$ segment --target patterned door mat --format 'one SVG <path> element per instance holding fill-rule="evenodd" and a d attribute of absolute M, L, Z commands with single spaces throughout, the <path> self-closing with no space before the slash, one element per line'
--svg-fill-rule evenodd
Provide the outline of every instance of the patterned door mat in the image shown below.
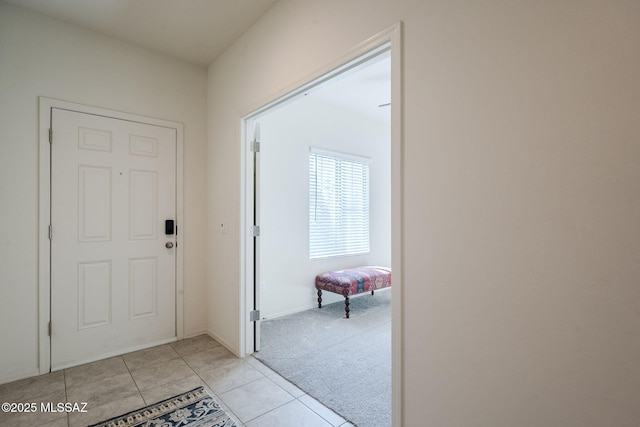
<path fill-rule="evenodd" d="M 236 427 L 234 420 L 224 411 L 216 400 L 204 390 L 204 387 L 200 387 L 145 407 L 88 427 L 132 427 L 144 425 L 200 427 Z"/>

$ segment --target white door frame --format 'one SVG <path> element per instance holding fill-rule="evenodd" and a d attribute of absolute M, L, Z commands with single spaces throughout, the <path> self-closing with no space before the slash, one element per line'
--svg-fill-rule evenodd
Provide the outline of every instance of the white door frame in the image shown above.
<path fill-rule="evenodd" d="M 275 107 L 295 99 L 311 88 L 324 84 L 338 75 L 364 62 L 384 47 L 389 46 L 391 57 L 391 159 L 392 269 L 393 273 L 392 302 L 392 418 L 394 427 L 402 425 L 402 377 L 403 319 L 402 315 L 403 299 L 403 250 L 404 230 L 402 221 L 403 209 L 403 122 L 403 102 L 402 89 L 403 74 L 402 23 L 399 22 L 362 42 L 342 57 L 315 73 L 309 78 L 271 97 L 269 101 L 255 107 L 241 117 L 241 154 L 242 158 L 241 179 L 241 241 L 240 328 L 240 355 L 245 356 L 253 352 L 253 326 L 249 319 L 249 314 L 253 307 L 254 296 L 253 289 L 253 240 L 250 229 L 253 224 L 253 158 L 249 143 L 253 137 L 252 126 L 258 119 L 260 115 Z"/>
<path fill-rule="evenodd" d="M 39 318 L 38 322 L 39 350 L 39 370 L 41 374 L 50 372 L 51 366 L 51 343 L 49 333 L 49 322 L 51 318 L 51 251 L 49 235 L 49 227 L 51 220 L 51 199 L 50 195 L 51 183 L 51 146 L 49 140 L 49 130 L 51 122 L 51 109 L 56 108 L 159 126 L 176 129 L 176 222 L 178 229 L 176 236 L 176 244 L 178 248 L 184 248 L 183 239 L 183 143 L 184 127 L 181 123 L 126 113 L 59 100 L 39 96 L 39 257 Z M 176 256 L 176 332 L 178 340 L 183 338 L 184 293 L 183 274 L 183 250 L 178 250 Z"/>

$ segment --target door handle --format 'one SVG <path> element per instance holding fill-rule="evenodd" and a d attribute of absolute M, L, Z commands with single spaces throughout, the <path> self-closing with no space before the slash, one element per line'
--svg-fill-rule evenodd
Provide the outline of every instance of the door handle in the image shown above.
<path fill-rule="evenodd" d="M 173 248 L 174 246 L 173 242 L 167 242 L 165 245 L 166 248 L 169 249 Z"/>

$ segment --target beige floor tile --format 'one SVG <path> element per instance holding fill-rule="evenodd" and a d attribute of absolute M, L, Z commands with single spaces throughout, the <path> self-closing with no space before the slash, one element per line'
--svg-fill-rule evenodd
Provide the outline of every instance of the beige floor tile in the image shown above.
<path fill-rule="evenodd" d="M 52 373 L 38 376 L 17 381 L 0 385 L 0 400 L 3 402 L 21 402 L 34 401 L 43 396 L 49 395 L 57 391 L 65 391 L 65 386 L 64 371 L 60 371 Z"/>
<path fill-rule="evenodd" d="M 67 427 L 69 426 L 68 421 L 68 417 L 65 413 L 65 416 L 55 421 L 47 421 L 46 423 L 37 425 L 32 427 Z"/>
<path fill-rule="evenodd" d="M 140 391 L 148 390 L 162 385 L 185 379 L 196 375 L 193 371 L 182 359 L 173 359 L 168 361 L 131 371 L 131 374 Z"/>
<path fill-rule="evenodd" d="M 246 423 L 246 427 L 331 427 L 331 425 L 313 411 L 298 401 L 294 400 L 269 412 Z"/>
<path fill-rule="evenodd" d="M 320 402 L 308 395 L 305 395 L 299 398 L 301 402 L 319 415 L 333 426 L 341 426 L 347 421 L 333 411 L 325 406 Z"/>
<path fill-rule="evenodd" d="M 48 412 L 37 412 L 35 413 L 29 413 L 9 414 L 9 417 L 0 417 L 0 425 L 7 427 L 26 427 L 45 426 L 49 426 L 55 423 L 66 426 L 67 424 L 67 414 L 63 412 L 58 413 Z"/>
<path fill-rule="evenodd" d="M 127 373 L 128 370 L 121 356 L 118 356 L 107 359 L 71 368 L 65 369 L 65 379 L 67 387 L 73 387 L 77 385 L 100 381 L 119 374 Z"/>
<path fill-rule="evenodd" d="M 218 395 L 227 407 L 244 423 L 279 407 L 290 401 L 295 399 L 288 393 L 269 379 L 267 377 Z"/>
<path fill-rule="evenodd" d="M 276 373 L 274 371 L 263 363 L 254 357 L 253 356 L 249 356 L 244 359 L 245 361 L 253 366 L 261 372 L 266 376 L 267 376 L 271 375 Z"/>
<path fill-rule="evenodd" d="M 130 374 L 126 372 L 102 380 L 98 383 L 93 382 L 80 384 L 67 388 L 67 401 L 73 403 L 86 402 L 89 409 L 109 403 L 139 392 L 138 389 Z"/>
<path fill-rule="evenodd" d="M 220 406 L 230 417 L 233 420 L 237 427 L 245 427 L 245 424 L 241 422 L 237 415 L 226 405 L 224 401 L 207 386 L 205 386 L 205 390 L 213 397 Z"/>
<path fill-rule="evenodd" d="M 183 356 L 189 354 L 206 350 L 222 347 L 222 345 L 207 335 L 199 335 L 199 336 L 178 341 L 170 344 L 173 349 L 178 353 Z"/>
<path fill-rule="evenodd" d="M 129 412 L 144 407 L 145 405 L 143 400 L 139 393 L 137 393 L 132 395 L 123 397 L 117 401 L 98 406 L 91 408 L 90 407 L 86 413 L 73 413 L 69 414 L 69 427 L 79 427 L 108 420 L 109 419 Z"/>
<path fill-rule="evenodd" d="M 239 359 L 230 360 L 211 369 L 202 371 L 198 374 L 215 393 L 220 394 L 259 379 L 264 378 L 264 375 L 251 365 Z"/>
<path fill-rule="evenodd" d="M 228 360 L 239 360 L 236 356 L 224 347 L 219 347 L 212 349 L 183 355 L 183 358 L 195 372 L 199 372 L 205 370 L 213 368 Z"/>
<path fill-rule="evenodd" d="M 284 378 L 277 374 L 273 374 L 267 377 L 269 378 L 281 387 L 286 391 L 296 398 L 298 398 L 306 394 L 305 392 Z"/>
<path fill-rule="evenodd" d="M 353 427 L 339 416 L 278 375 L 255 358 L 240 359 L 207 335 L 197 337 L 88 364 L 45 375 L 0 385 L 0 402 L 35 402 L 40 410 L 40 403 L 87 403 L 86 413 L 41 412 L 30 414 L 0 414 L 0 426 L 59 427 L 85 426 L 112 418 L 174 396 L 203 385 L 228 413 L 237 420 L 238 427 L 298 426 L 313 427 L 339 426 Z"/>
<path fill-rule="evenodd" d="M 36 399 L 29 399 L 18 401 L 7 401 L 11 403 L 28 404 L 28 413 L 21 407 L 19 412 L 0 412 L 0 425 L 2 426 L 23 427 L 21 426 L 30 427 L 48 425 L 55 423 L 67 422 L 67 414 L 64 412 L 57 412 L 57 403 L 65 403 L 65 395 L 64 390 L 59 390 L 47 395 L 42 395 Z"/>
<path fill-rule="evenodd" d="M 186 378 L 146 390 L 141 391 L 142 396 L 148 406 L 149 405 L 161 401 L 191 390 L 197 387 L 206 385 L 198 376 L 193 375 Z"/>
<path fill-rule="evenodd" d="M 150 348 L 127 354 L 122 356 L 125 363 L 129 370 L 133 370 L 178 358 L 181 356 L 168 344 L 159 346 Z"/>

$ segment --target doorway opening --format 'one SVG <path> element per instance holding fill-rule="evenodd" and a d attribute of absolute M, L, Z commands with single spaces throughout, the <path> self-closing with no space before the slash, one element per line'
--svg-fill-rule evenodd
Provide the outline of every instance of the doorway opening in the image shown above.
<path fill-rule="evenodd" d="M 388 49 L 318 88 L 307 91 L 299 98 L 261 115 L 257 120 L 260 130 L 260 145 L 256 195 L 260 234 L 255 245 L 259 254 L 257 261 L 260 320 L 271 319 L 317 307 L 313 278 L 322 272 L 366 265 L 391 266 L 390 80 L 390 57 Z M 326 292 L 323 296 L 323 304 L 343 301 L 343 296 Z"/>
<path fill-rule="evenodd" d="M 316 306 L 314 276 L 322 271 L 363 265 L 386 265 L 394 269 L 394 286 L 391 290 L 392 308 L 392 342 L 388 349 L 392 356 L 392 412 L 399 417 L 400 389 L 400 341 L 401 283 L 400 170 L 401 162 L 399 25 L 367 42 L 349 58 L 311 82 L 296 89 L 244 117 L 243 122 L 245 162 L 244 236 L 245 286 L 243 294 L 243 354 L 250 354 L 261 350 L 261 319 L 272 319 L 310 309 Z M 329 151 L 340 156 L 368 158 L 372 165 L 371 187 L 370 249 L 365 254 L 313 259 L 309 257 L 310 179 L 309 165 L 310 151 Z M 341 296 L 323 294 L 323 304 L 342 301 Z M 387 88 L 382 90 L 372 88 L 376 85 Z"/>

